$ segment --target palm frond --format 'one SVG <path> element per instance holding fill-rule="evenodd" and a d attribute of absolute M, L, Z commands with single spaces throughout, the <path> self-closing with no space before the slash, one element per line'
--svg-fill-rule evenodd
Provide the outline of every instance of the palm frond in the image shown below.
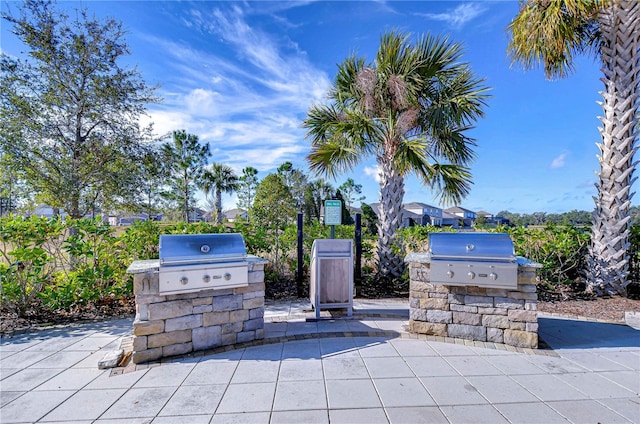
<path fill-rule="evenodd" d="M 434 176 L 430 185 L 436 192 L 438 199 L 444 204 L 459 204 L 469 193 L 473 184 L 470 169 L 466 167 L 457 165 L 436 163 L 431 165 Z"/>
<path fill-rule="evenodd" d="M 307 114 L 307 118 L 303 122 L 303 127 L 307 128 L 307 138 L 311 139 L 312 144 L 320 143 L 330 138 L 334 128 L 342 119 L 341 114 L 337 109 L 334 104 L 330 104 L 326 105 L 315 105 L 311 107 Z"/>
<path fill-rule="evenodd" d="M 507 51 L 512 60 L 512 64 L 518 63 L 522 65 L 524 69 L 532 69 L 540 65 L 544 66 L 545 73 L 548 79 L 563 78 L 574 71 L 573 57 L 575 53 L 581 53 L 599 44 L 597 17 L 598 12 L 610 2 L 606 0 L 528 0 L 523 4 L 519 13 L 509 25 L 508 30 L 511 35 Z"/>
<path fill-rule="evenodd" d="M 342 108 L 346 108 L 353 104 L 360 96 L 361 92 L 358 87 L 357 81 L 357 77 L 360 71 L 365 67 L 365 63 L 364 59 L 351 56 L 338 65 L 338 69 L 333 87 L 330 92 L 330 98 L 337 102 L 338 105 Z"/>
<path fill-rule="evenodd" d="M 406 139 L 399 143 L 394 156 L 393 161 L 396 169 L 402 177 L 409 173 L 413 172 L 422 180 L 427 184 L 433 174 L 430 170 L 431 166 L 429 162 L 431 158 L 427 143 L 424 139 L 418 138 Z"/>
<path fill-rule="evenodd" d="M 468 165 L 475 159 L 476 155 L 472 148 L 477 145 L 474 139 L 468 137 L 465 133 L 470 127 L 446 127 L 442 128 L 436 128 L 432 133 L 430 140 L 430 149 L 434 157 L 440 159 L 444 159 L 456 165 Z"/>
<path fill-rule="evenodd" d="M 307 155 L 307 159 L 310 164 L 311 171 L 318 175 L 325 175 L 331 178 L 337 177 L 341 173 L 353 169 L 357 163 L 361 160 L 361 155 L 357 150 L 345 145 L 337 140 L 331 140 L 313 146 L 310 153 Z"/>

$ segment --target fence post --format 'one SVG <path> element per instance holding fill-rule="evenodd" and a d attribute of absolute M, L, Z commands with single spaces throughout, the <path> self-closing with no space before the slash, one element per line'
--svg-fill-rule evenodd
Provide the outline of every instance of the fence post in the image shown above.
<path fill-rule="evenodd" d="M 362 246 L 361 214 L 357 213 L 355 216 L 355 259 L 354 264 L 355 268 L 354 273 L 354 283 L 356 291 L 356 295 L 361 290 L 362 286 L 361 266 Z"/>
<path fill-rule="evenodd" d="M 303 214 L 298 212 L 297 217 L 297 268 L 296 275 L 297 289 L 297 293 L 298 297 L 303 297 Z"/>

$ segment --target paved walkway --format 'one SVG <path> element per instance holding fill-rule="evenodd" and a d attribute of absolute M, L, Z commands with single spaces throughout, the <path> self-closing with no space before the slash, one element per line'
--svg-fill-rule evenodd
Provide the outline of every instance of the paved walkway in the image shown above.
<path fill-rule="evenodd" d="M 461 340 L 428 338 L 416 339 L 403 330 L 408 318 L 406 302 L 356 302 L 353 319 L 306 321 L 308 304 L 267 304 L 265 331 L 269 343 L 205 356 L 183 358 L 126 371 L 97 370 L 97 362 L 131 333 L 132 320 L 120 320 L 19 335 L 0 341 L 0 422 L 137 423 L 438 423 L 472 423 L 640 422 L 640 331 L 628 326 L 545 317 L 539 318 L 541 336 L 553 350 L 518 352 L 501 345 L 475 343 Z"/>

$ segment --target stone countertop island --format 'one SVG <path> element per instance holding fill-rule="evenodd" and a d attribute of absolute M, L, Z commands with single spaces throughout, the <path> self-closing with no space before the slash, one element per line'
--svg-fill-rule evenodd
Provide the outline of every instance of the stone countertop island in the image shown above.
<path fill-rule="evenodd" d="M 264 338 L 264 265 L 269 262 L 256 256 L 247 256 L 246 260 L 248 272 L 248 284 L 242 287 L 226 288 L 208 288 L 186 293 L 164 295 L 160 293 L 160 263 L 158 259 L 133 261 L 126 272 L 134 275 L 134 293 L 136 305 L 136 315 L 133 326 L 133 363 L 141 363 L 202 350 L 248 342 Z"/>
<path fill-rule="evenodd" d="M 537 348 L 538 340 L 536 270 L 543 265 L 522 257 L 517 257 L 517 285 L 512 288 L 499 288 L 481 287 L 470 285 L 448 285 L 431 282 L 431 259 L 429 253 L 409 253 L 404 260 L 409 264 L 410 280 L 410 316 L 409 327 L 411 332 L 422 334 L 498 343 L 526 348 Z"/>

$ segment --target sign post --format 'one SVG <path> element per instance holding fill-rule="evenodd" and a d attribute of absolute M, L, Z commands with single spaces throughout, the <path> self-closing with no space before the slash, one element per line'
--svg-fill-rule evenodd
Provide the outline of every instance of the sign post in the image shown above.
<path fill-rule="evenodd" d="M 324 207 L 324 223 L 331 226 L 331 238 L 334 239 L 335 237 L 335 225 L 342 225 L 342 202 L 339 200 L 325 200 Z"/>

